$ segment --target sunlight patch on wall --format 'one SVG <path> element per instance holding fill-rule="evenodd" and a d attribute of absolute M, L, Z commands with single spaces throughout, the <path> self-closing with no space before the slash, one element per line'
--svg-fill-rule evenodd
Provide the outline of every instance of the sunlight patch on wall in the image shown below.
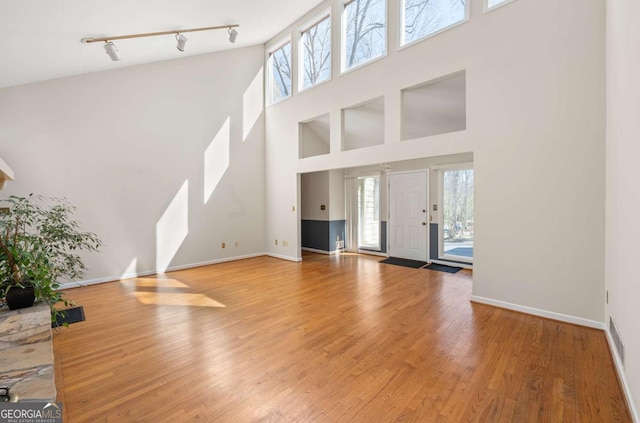
<path fill-rule="evenodd" d="M 122 274 L 120 278 L 121 279 L 133 278 L 137 276 L 137 257 L 134 257 L 129 264 L 125 270 Z"/>
<path fill-rule="evenodd" d="M 230 161 L 230 118 L 228 117 L 205 151 L 204 156 L 204 204 L 206 204 L 228 168 Z"/>
<path fill-rule="evenodd" d="M 263 99 L 264 91 L 263 68 L 261 68 L 243 95 L 243 141 L 245 141 L 263 111 L 264 97 Z"/>
<path fill-rule="evenodd" d="M 172 200 L 159 220 L 156 225 L 156 268 L 157 272 L 161 273 L 165 272 L 172 260 L 184 241 L 188 233 L 188 180 L 186 180 Z"/>
<path fill-rule="evenodd" d="M 137 292 L 136 291 L 135 296 L 142 304 L 149 305 L 181 306 L 198 307 L 225 308 L 226 306 L 202 294 L 175 293 Z"/>

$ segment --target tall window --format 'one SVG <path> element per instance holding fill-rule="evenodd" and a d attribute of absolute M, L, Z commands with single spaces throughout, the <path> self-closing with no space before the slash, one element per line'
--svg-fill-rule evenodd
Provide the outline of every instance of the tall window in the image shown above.
<path fill-rule="evenodd" d="M 386 53 L 386 0 L 351 0 L 346 2 L 344 9 L 344 50 L 343 69 L 347 70 L 353 67 L 381 56 Z"/>
<path fill-rule="evenodd" d="M 331 74 L 331 27 L 330 16 L 328 15 L 319 21 L 306 29 L 302 31 L 300 43 L 301 83 L 302 89 L 310 87 L 321 82 L 329 79 Z"/>
<path fill-rule="evenodd" d="M 358 177 L 358 219 L 359 223 L 358 234 L 358 247 L 366 249 L 380 250 L 380 229 L 379 206 L 379 176 Z"/>
<path fill-rule="evenodd" d="M 441 225 L 442 253 L 449 258 L 454 258 L 461 261 L 472 261 L 473 255 L 474 221 L 474 176 L 473 169 L 454 169 L 450 170 L 443 170 L 442 181 L 442 221 Z"/>
<path fill-rule="evenodd" d="M 466 4 L 467 0 L 403 0 L 403 24 L 404 30 L 402 36 L 402 44 L 404 45 L 428 36 L 464 20 L 467 18 L 467 9 Z"/>
<path fill-rule="evenodd" d="M 291 67 L 291 42 L 289 41 L 269 54 L 268 64 L 269 74 L 268 86 L 269 94 L 269 103 L 272 104 L 290 96 L 292 88 L 291 80 L 292 76 Z"/>

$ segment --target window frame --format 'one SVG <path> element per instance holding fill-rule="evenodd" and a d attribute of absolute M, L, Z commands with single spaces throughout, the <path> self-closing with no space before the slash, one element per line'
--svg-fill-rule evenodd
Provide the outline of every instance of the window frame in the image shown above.
<path fill-rule="evenodd" d="M 483 0 L 483 13 L 487 13 L 491 11 L 495 10 L 499 8 L 515 1 L 516 0 L 505 0 L 493 6 L 489 6 L 489 0 Z"/>
<path fill-rule="evenodd" d="M 343 75 L 387 57 L 389 49 L 389 0 L 382 0 L 384 3 L 385 25 L 384 32 L 385 36 L 384 45 L 384 52 L 380 55 L 347 68 L 346 66 L 347 56 L 346 48 L 347 40 L 347 34 L 346 9 L 347 5 L 355 1 L 360 1 L 358 0 L 343 0 L 341 3 L 341 23 L 340 38 L 341 36 L 340 45 L 341 50 L 340 59 L 340 65 L 341 75 Z"/>
<path fill-rule="evenodd" d="M 466 23 L 471 20 L 470 11 L 470 4 L 472 0 L 465 0 L 465 17 L 461 20 L 422 37 L 409 42 L 405 42 L 405 6 L 406 0 L 401 0 L 397 2 L 399 6 L 398 33 L 398 46 L 397 50 L 399 51 L 450 30 L 456 27 Z M 482 0 L 486 2 L 488 0 Z"/>
<path fill-rule="evenodd" d="M 432 169 L 437 171 L 438 208 L 437 212 L 438 226 L 438 253 L 437 260 L 453 262 L 472 265 L 474 261 L 474 256 L 470 257 L 450 255 L 446 254 L 444 250 L 444 171 L 469 170 L 474 170 L 474 198 L 475 196 L 475 171 L 474 162 L 465 162 L 463 163 L 459 163 L 434 166 Z M 475 209 L 474 211 L 474 222 L 475 220 Z"/>
<path fill-rule="evenodd" d="M 333 34 L 334 31 L 332 19 L 332 11 L 330 8 L 323 11 L 297 29 L 297 42 L 298 46 L 297 59 L 298 63 L 297 68 L 298 73 L 297 84 L 297 92 L 301 93 L 310 89 L 331 81 L 333 76 L 333 63 L 334 59 L 333 42 L 334 41 Z M 330 27 L 329 31 L 330 35 L 330 54 L 329 75 L 327 79 L 317 82 L 306 87 L 304 85 L 304 66 L 305 66 L 303 54 L 304 54 L 303 38 L 303 34 L 310 29 L 325 20 L 328 19 Z"/>
<path fill-rule="evenodd" d="M 266 86 L 268 95 L 266 97 L 267 106 L 275 105 L 287 99 L 291 98 L 293 94 L 294 84 L 293 85 L 294 80 L 293 45 L 293 41 L 291 35 L 288 35 L 271 46 L 267 51 L 266 65 L 267 67 L 267 82 Z M 291 48 L 290 65 L 291 72 L 290 81 L 291 86 L 288 95 L 281 98 L 275 101 L 273 99 L 273 73 L 272 58 L 274 53 L 288 44 L 290 44 Z"/>

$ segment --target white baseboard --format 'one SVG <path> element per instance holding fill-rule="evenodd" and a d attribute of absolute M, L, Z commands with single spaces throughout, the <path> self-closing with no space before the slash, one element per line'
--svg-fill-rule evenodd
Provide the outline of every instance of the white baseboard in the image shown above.
<path fill-rule="evenodd" d="M 630 389 L 625 374 L 624 367 L 615 347 L 609 328 L 605 328 L 605 332 L 608 343 L 614 362 L 615 367 L 625 395 L 628 407 L 633 419 L 634 423 L 640 423 L 640 416 L 633 400 Z"/>
<path fill-rule="evenodd" d="M 343 249 L 342 249 L 330 251 L 316 249 L 305 247 L 301 247 L 301 250 L 304 251 L 310 252 L 327 255 L 336 255 L 341 253 L 345 250 Z"/>
<path fill-rule="evenodd" d="M 127 273 L 120 276 L 113 276 L 82 281 L 70 282 L 61 284 L 59 290 L 92 285 L 134 278 L 147 276 L 174 271 L 183 270 L 210 265 L 239 260 L 257 257 L 267 255 L 264 253 L 255 253 L 246 255 L 217 259 L 207 261 L 182 265 L 172 266 L 168 268 L 163 272 L 155 270 Z"/>
<path fill-rule="evenodd" d="M 470 300 L 473 302 L 484 304 L 520 312 L 559 321 L 578 325 L 603 330 L 607 329 L 605 323 L 568 315 L 530 307 L 510 303 L 483 297 L 472 295 Z"/>
<path fill-rule="evenodd" d="M 261 254 L 267 256 L 284 260 L 296 262 L 300 262 L 302 261 L 302 257 L 294 257 L 277 254 L 268 252 Z"/>

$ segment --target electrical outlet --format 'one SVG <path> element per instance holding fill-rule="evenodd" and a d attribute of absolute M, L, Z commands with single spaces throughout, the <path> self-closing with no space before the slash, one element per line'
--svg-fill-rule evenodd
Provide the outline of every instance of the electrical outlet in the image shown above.
<path fill-rule="evenodd" d="M 221 246 L 223 249 L 226 248 L 226 244 L 224 241 L 221 245 Z"/>
<path fill-rule="evenodd" d="M 276 247 L 278 245 L 278 241 L 276 238 L 275 243 Z"/>
<path fill-rule="evenodd" d="M 283 241 L 283 245 L 284 247 L 288 246 L 288 241 Z"/>
<path fill-rule="evenodd" d="M 235 243 L 235 247 L 238 247 L 239 246 L 239 242 L 237 240 Z"/>

